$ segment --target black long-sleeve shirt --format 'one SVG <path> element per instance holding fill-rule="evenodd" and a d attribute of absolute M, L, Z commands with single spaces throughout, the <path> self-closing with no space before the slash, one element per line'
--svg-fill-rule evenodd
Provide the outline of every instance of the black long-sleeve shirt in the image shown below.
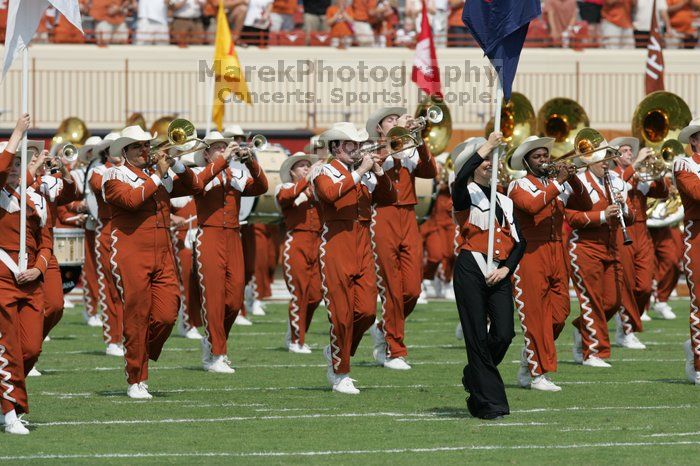
<path fill-rule="evenodd" d="M 454 210 L 456 212 L 468 210 L 471 208 L 471 197 L 468 189 L 469 181 L 472 177 L 476 169 L 483 163 L 484 159 L 477 153 L 468 159 L 457 174 L 454 183 L 452 191 L 452 198 Z M 518 225 L 517 220 L 513 216 L 512 228 L 516 231 L 518 239 L 515 243 L 513 248 L 507 258 L 501 265 L 508 268 L 510 272 L 509 275 L 513 272 L 524 255 L 526 247 L 526 241 L 522 235 Z M 504 221 L 504 213 L 498 200 L 496 206 L 496 219 L 499 225 L 503 225 Z M 482 185 L 475 183 L 490 200 L 491 192 L 491 187 Z"/>

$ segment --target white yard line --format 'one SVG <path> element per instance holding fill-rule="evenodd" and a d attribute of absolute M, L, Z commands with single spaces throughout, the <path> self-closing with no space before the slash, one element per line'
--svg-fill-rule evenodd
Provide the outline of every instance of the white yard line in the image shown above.
<path fill-rule="evenodd" d="M 425 453 L 475 451 L 543 450 L 553 449 L 562 450 L 600 448 L 622 448 L 700 445 L 700 441 L 678 441 L 674 442 L 615 442 L 550 445 L 534 445 L 530 444 L 518 445 L 484 445 L 442 446 L 423 448 L 369 449 L 359 450 L 298 451 L 282 452 L 267 451 L 255 452 L 194 452 L 180 453 L 176 452 L 142 453 L 69 454 L 45 454 L 6 456 L 0 456 L 0 460 L 16 461 L 23 460 L 58 459 L 127 459 L 150 458 L 179 458 L 216 457 L 239 458 L 262 457 L 306 457 L 325 456 L 329 457 L 349 455 L 377 455 L 411 453 Z"/>
<path fill-rule="evenodd" d="M 692 432 L 670 433 L 659 433 L 647 435 L 649 437 L 662 437 L 683 436 L 700 436 L 700 431 L 695 431 L 697 432 Z"/>

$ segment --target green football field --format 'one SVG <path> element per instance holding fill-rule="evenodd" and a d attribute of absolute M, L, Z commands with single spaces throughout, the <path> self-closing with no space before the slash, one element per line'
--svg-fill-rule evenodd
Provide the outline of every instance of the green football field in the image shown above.
<path fill-rule="evenodd" d="M 286 305 L 268 304 L 268 316 L 256 318 L 253 327 L 233 327 L 229 353 L 237 372 L 232 375 L 209 374 L 201 371 L 199 342 L 172 336 L 159 363 L 153 363 L 149 383 L 154 400 L 136 402 L 126 397 L 123 359 L 104 356 L 99 330 L 85 327 L 78 309 L 72 309 L 54 331 L 37 366 L 45 376 L 29 379 L 31 436 L 22 437 L 0 434 L 0 463 L 23 460 L 39 463 L 60 461 L 67 464 L 223 463 L 268 464 L 463 464 L 467 462 L 533 464 L 697 464 L 700 459 L 700 389 L 685 381 L 682 344 L 688 337 L 688 301 L 675 302 L 676 321 L 651 321 L 640 339 L 649 346 L 644 352 L 614 348 L 611 369 L 588 368 L 573 364 L 571 357 L 571 327 L 566 329 L 559 343 L 561 365 L 553 380 L 563 386 L 562 393 L 541 393 L 516 387 L 517 358 L 522 345 L 521 329 L 500 369 L 507 384 L 512 414 L 501 421 L 484 421 L 469 417 L 460 380 L 466 358 L 463 344 L 453 336 L 457 318 L 453 303 L 434 303 L 418 307 L 406 326 L 412 371 L 395 372 L 372 365 L 370 336 L 366 336 L 353 362 L 353 375 L 362 394 L 353 396 L 332 393 L 327 385 L 321 348 L 328 342 L 326 309 L 320 308 L 309 335 L 313 355 L 293 355 L 283 349 Z"/>

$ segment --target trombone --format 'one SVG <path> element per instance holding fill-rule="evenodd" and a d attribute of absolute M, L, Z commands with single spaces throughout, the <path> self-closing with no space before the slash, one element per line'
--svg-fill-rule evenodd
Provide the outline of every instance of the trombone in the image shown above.
<path fill-rule="evenodd" d="M 555 177 L 559 170 L 561 164 L 571 164 L 577 169 L 586 168 L 594 164 L 618 158 L 622 155 L 618 148 L 609 145 L 598 131 L 592 128 L 583 128 L 576 136 L 574 142 L 574 149 L 568 152 L 551 163 L 543 164 L 542 167 L 550 178 Z M 588 156 L 600 151 L 606 151 L 607 155 L 600 160 L 593 162 L 586 162 L 575 159 Z"/>
<path fill-rule="evenodd" d="M 196 129 L 192 123 L 185 119 L 175 119 L 168 125 L 167 134 L 167 140 L 156 144 L 151 147 L 149 156 L 152 156 L 161 151 L 166 151 L 173 148 L 179 149 L 179 153 L 171 156 L 173 158 L 179 158 L 185 155 L 205 149 L 207 149 L 211 146 L 202 139 L 197 138 Z"/>

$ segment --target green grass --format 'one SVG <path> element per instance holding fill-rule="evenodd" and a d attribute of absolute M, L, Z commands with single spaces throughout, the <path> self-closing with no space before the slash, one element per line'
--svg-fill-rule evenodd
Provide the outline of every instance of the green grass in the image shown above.
<path fill-rule="evenodd" d="M 463 345 L 453 337 L 457 318 L 453 303 L 435 303 L 417 308 L 406 328 L 413 371 L 395 372 L 371 365 L 371 337 L 365 338 L 353 363 L 352 375 L 362 392 L 358 397 L 332 393 L 326 384 L 322 346 L 328 343 L 326 309 L 319 309 L 307 341 L 315 348 L 312 355 L 293 355 L 282 349 L 286 306 L 269 303 L 267 317 L 257 318 L 253 327 L 233 327 L 229 352 L 237 372 L 230 376 L 204 373 L 200 367 L 199 342 L 172 336 L 160 361 L 151 365 L 150 388 L 156 398 L 143 403 L 127 399 L 122 359 L 104 356 L 99 330 L 85 327 L 77 309 L 69 310 L 45 346 L 38 366 L 46 375 L 29 380 L 32 434 L 24 438 L 0 434 L 0 462 L 21 459 L 42 463 L 60 459 L 69 464 L 218 463 L 275 464 L 387 464 L 462 464 L 466 462 L 570 464 L 696 464 L 700 455 L 700 391 L 685 381 L 682 345 L 688 334 L 687 301 L 678 301 L 674 307 L 679 317 L 676 321 L 652 321 L 640 339 L 650 345 L 646 352 L 613 348 L 612 369 L 583 368 L 571 362 L 571 327 L 566 329 L 559 343 L 561 365 L 553 380 L 562 384 L 563 392 L 550 394 L 516 388 L 517 360 L 523 342 L 520 330 L 500 370 L 506 379 L 512 414 L 502 421 L 488 422 L 469 417 L 460 380 L 466 358 Z"/>

